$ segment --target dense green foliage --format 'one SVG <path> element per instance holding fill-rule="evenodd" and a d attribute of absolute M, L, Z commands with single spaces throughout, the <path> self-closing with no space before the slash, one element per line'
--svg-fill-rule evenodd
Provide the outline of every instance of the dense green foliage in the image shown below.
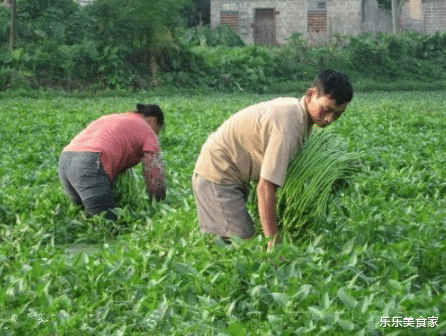
<path fill-rule="evenodd" d="M 0 315 L 1 335 L 231 335 L 438 335 L 446 331 L 446 184 L 445 162 L 446 96 L 443 92 L 407 92 L 357 94 L 348 110 L 330 129 L 347 143 L 347 151 L 363 153 L 359 170 L 330 203 L 327 217 L 317 225 L 303 231 L 298 241 L 284 244 L 270 253 L 265 253 L 266 243 L 261 234 L 249 242 L 236 241 L 231 248 L 216 247 L 212 239 L 199 233 L 191 187 L 191 176 L 197 155 L 208 134 L 239 108 L 273 97 L 264 95 L 218 94 L 181 96 L 173 94 L 157 95 L 143 92 L 125 97 L 72 97 L 59 95 L 28 98 L 2 96 L 0 135 Z M 58 156 L 64 145 L 92 120 L 104 114 L 132 109 L 137 101 L 159 103 L 166 112 L 166 128 L 160 138 L 167 167 L 168 195 L 166 202 L 150 204 L 143 190 L 140 166 L 134 169 L 142 191 L 132 197 L 130 206 L 121 201 L 121 219 L 114 229 L 101 218 L 89 219 L 65 197 L 57 177 Z M 383 316 L 439 317 L 437 328 L 379 328 L 378 321 Z"/>
<path fill-rule="evenodd" d="M 87 85 L 100 88 L 109 87 L 150 87 L 150 75 L 157 71 L 157 67 L 151 68 L 151 63 L 159 63 L 163 70 L 177 70 L 181 67 L 185 69 L 183 51 L 175 41 L 171 32 L 182 23 L 182 11 L 189 2 L 188 0 L 156 0 L 151 1 L 137 0 L 118 1 L 114 0 L 97 0 L 86 6 L 80 6 L 73 0 L 58 1 L 54 0 L 22 0 L 17 2 L 17 34 L 16 41 L 17 49 L 11 52 L 6 48 L 9 35 L 9 10 L 0 6 L 0 24 L 3 28 L 0 32 L 0 88 L 41 87 L 83 88 Z M 194 60 L 193 55 L 186 60 Z"/>
<path fill-rule="evenodd" d="M 399 86 L 404 86 L 404 82 L 415 80 L 419 83 L 434 81 L 440 82 L 445 80 L 446 58 L 446 34 L 424 35 L 416 33 L 406 33 L 398 35 L 380 34 L 375 35 L 365 34 L 355 37 L 337 37 L 329 45 L 316 47 L 311 45 L 298 34 L 293 36 L 286 45 L 279 48 L 268 48 L 257 46 L 251 46 L 239 48 L 195 48 L 194 52 L 202 56 L 210 68 L 206 72 L 210 81 L 209 85 L 220 88 L 229 88 L 237 90 L 251 90 L 262 92 L 274 90 L 287 91 L 299 82 L 307 82 L 313 79 L 314 73 L 325 68 L 333 68 L 345 72 L 358 81 L 368 80 L 377 82 L 379 87 L 384 88 L 387 83 L 400 81 Z"/>
<path fill-rule="evenodd" d="M 207 87 L 214 89 L 259 92 L 283 92 L 296 89 L 296 82 L 309 82 L 316 71 L 329 67 L 344 71 L 356 79 L 366 79 L 373 85 L 393 83 L 396 88 L 406 88 L 408 82 L 413 81 L 444 88 L 446 76 L 446 33 L 429 35 L 407 32 L 398 35 L 380 34 L 364 34 L 355 37 L 335 36 L 325 45 L 316 46 L 303 39 L 300 34 L 293 35 L 286 44 L 280 47 L 269 48 L 258 46 L 243 47 L 241 39 L 227 26 L 220 26 L 215 29 L 204 26 L 185 28 L 197 11 L 207 11 L 206 1 L 176 0 L 153 1 L 133 0 L 98 0 L 87 6 L 80 6 L 72 0 L 19 0 L 17 10 L 17 25 L 16 50 L 11 52 L 8 48 L 10 10 L 0 6 L 0 90 L 8 89 L 46 87 L 72 89 L 90 89 L 121 88 L 137 89 L 164 86 L 180 88 Z"/>

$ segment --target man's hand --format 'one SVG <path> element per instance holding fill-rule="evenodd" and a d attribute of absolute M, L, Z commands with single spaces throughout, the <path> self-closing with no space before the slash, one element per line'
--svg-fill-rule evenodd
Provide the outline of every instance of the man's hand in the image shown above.
<path fill-rule="evenodd" d="M 274 245 L 279 243 L 280 239 L 278 232 L 276 220 L 275 201 L 275 194 L 277 186 L 271 182 L 265 179 L 260 178 L 257 188 L 258 204 L 259 213 L 261 222 L 265 237 L 272 238 L 268 243 L 267 251 L 269 251 Z"/>
<path fill-rule="evenodd" d="M 275 246 L 281 243 L 281 237 L 279 233 L 278 233 L 272 237 L 268 242 L 267 251 L 270 252 L 273 248 Z"/>

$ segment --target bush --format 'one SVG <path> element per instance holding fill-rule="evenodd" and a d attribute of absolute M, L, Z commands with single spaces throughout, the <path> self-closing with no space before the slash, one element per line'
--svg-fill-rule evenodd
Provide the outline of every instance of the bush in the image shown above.
<path fill-rule="evenodd" d="M 233 47 L 237 47 L 244 46 L 244 43 L 238 35 L 229 26 L 225 25 L 219 25 L 214 29 L 212 29 L 208 26 L 199 26 L 191 28 L 184 32 L 182 38 L 183 42 L 191 46 L 212 47 L 220 46 Z"/>
<path fill-rule="evenodd" d="M 208 48 L 197 47 L 192 50 L 203 58 L 207 64 L 205 70 L 209 78 L 209 84 L 213 87 L 221 89 L 229 89 L 242 91 L 253 89 L 260 92 L 265 91 L 272 81 L 272 76 L 274 72 L 274 58 L 271 50 L 265 47 L 253 46 L 241 47 L 226 48 L 222 47 Z"/>
<path fill-rule="evenodd" d="M 4 44 L 7 44 L 9 40 L 9 33 L 10 19 L 10 15 L 8 10 L 2 6 L 0 6 L 0 46 Z"/>
<path fill-rule="evenodd" d="M 379 33 L 375 35 L 369 34 L 363 34 L 359 36 L 351 38 L 349 43 L 346 48 L 346 54 L 354 69 L 359 72 L 369 75 L 376 78 L 401 78 L 410 79 L 412 78 L 424 80 L 427 78 L 440 78 L 444 75 L 438 70 L 445 66 L 446 34 L 440 34 L 428 35 L 411 32 L 396 35 Z"/>
<path fill-rule="evenodd" d="M 35 87 L 33 84 L 33 77 L 30 72 L 22 71 L 18 71 L 8 67 L 0 68 L 0 90 L 6 90 L 29 89 Z"/>
<path fill-rule="evenodd" d="M 442 48 L 445 34 L 437 34 L 429 36 L 416 33 L 408 33 L 396 36 L 385 34 L 366 34 L 356 37 L 347 37 L 337 36 L 326 45 L 312 46 L 299 34 L 295 34 L 282 47 L 270 48 L 261 46 L 229 47 L 224 46 L 210 47 L 195 47 L 190 50 L 187 46 L 170 48 L 158 55 L 157 62 L 162 65 L 162 84 L 179 87 L 208 87 L 225 90 L 265 92 L 265 91 L 284 92 L 299 91 L 300 83 L 309 84 L 317 72 L 326 68 L 333 68 L 346 73 L 355 80 L 379 81 L 383 79 L 389 80 L 385 86 L 406 89 L 413 86 L 414 81 L 438 80 L 444 77 L 443 72 L 437 70 L 444 68 L 446 61 L 445 52 Z M 376 85 L 367 84 L 363 87 L 376 87 Z M 427 54 L 431 55 L 428 59 L 423 58 Z M 411 85 L 405 85 L 408 80 Z"/>

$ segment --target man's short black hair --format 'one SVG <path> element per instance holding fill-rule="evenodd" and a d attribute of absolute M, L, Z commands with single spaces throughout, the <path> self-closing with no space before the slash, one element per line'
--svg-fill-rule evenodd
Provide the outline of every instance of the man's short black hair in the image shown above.
<path fill-rule="evenodd" d="M 138 103 L 136 106 L 137 109 L 136 112 L 145 116 L 146 117 L 152 116 L 156 118 L 159 126 L 162 127 L 164 126 L 164 116 L 163 112 L 159 106 L 155 104 L 144 104 Z"/>
<path fill-rule="evenodd" d="M 336 105 L 341 105 L 351 101 L 353 97 L 353 89 L 350 81 L 347 75 L 343 73 L 332 70 L 327 69 L 320 72 L 316 77 L 313 82 L 312 86 L 316 88 L 318 95 L 328 95 L 336 101 Z"/>

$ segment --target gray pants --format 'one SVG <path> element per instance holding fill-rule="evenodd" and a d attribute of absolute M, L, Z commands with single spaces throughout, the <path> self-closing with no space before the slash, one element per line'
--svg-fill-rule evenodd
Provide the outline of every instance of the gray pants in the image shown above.
<path fill-rule="evenodd" d="M 100 159 L 100 153 L 94 152 L 62 152 L 59 161 L 59 177 L 66 193 L 75 204 L 83 206 L 89 215 L 95 215 L 105 211 L 104 217 L 111 220 L 117 219 L 115 215 L 111 210 L 115 205 L 112 188 L 112 184 L 105 172 Z"/>
<path fill-rule="evenodd" d="M 255 233 L 255 229 L 254 224 L 246 208 L 246 204 L 248 196 L 248 190 L 242 186 L 237 184 L 216 184 L 194 173 L 192 181 L 193 191 L 196 203 L 200 227 L 202 232 L 206 232 L 225 237 L 237 236 L 246 239 L 252 237 Z"/>

